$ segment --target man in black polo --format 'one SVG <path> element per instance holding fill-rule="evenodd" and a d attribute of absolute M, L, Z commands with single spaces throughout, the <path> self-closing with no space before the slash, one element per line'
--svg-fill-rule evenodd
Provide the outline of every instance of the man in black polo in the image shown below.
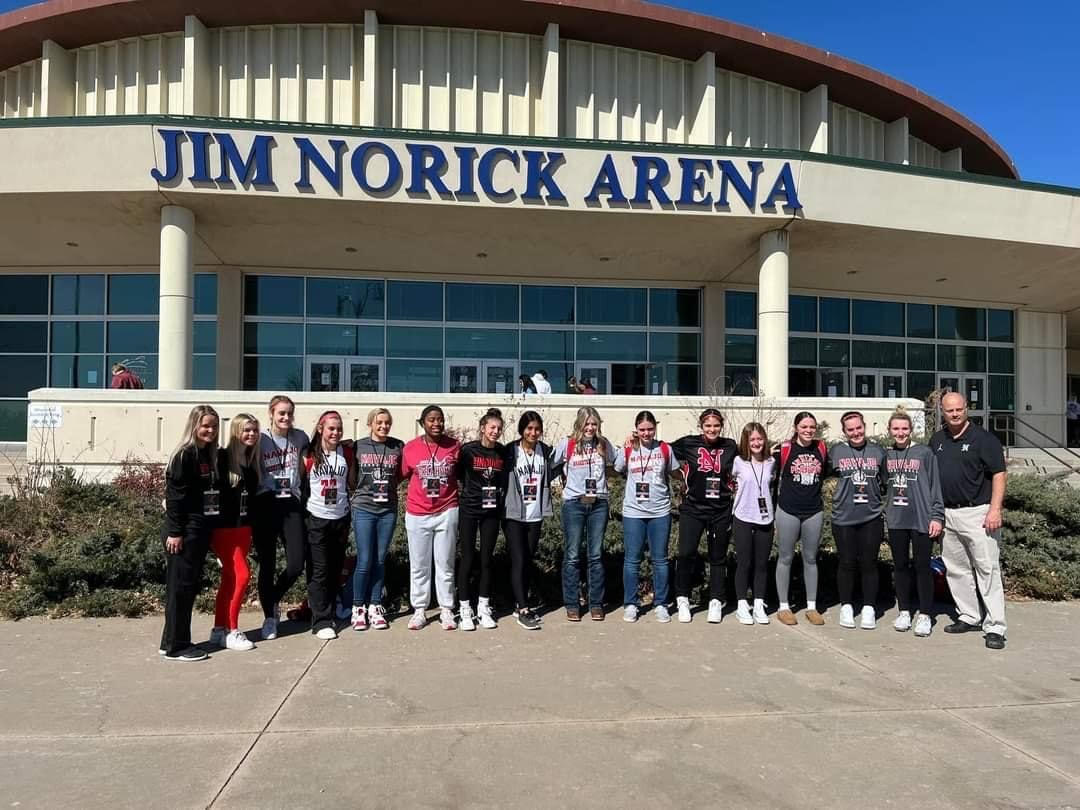
<path fill-rule="evenodd" d="M 1006 630 L 1004 593 L 999 561 L 999 541 L 1002 522 L 1002 507 L 1006 486 L 1006 468 L 1002 446 L 996 437 L 969 421 L 965 397 L 958 393 L 948 393 L 941 399 L 945 426 L 931 438 L 931 448 L 936 455 L 945 507 L 945 526 L 942 544 L 942 558 L 947 568 L 947 581 L 958 611 L 958 620 L 944 628 L 946 633 L 961 633 L 983 629 L 987 649 L 1004 649 Z M 987 611 L 981 622 L 980 595 Z"/>

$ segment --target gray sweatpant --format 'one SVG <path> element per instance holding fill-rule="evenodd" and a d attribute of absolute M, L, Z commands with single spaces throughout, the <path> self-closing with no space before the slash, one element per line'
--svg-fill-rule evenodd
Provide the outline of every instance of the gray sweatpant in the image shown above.
<path fill-rule="evenodd" d="M 781 509 L 777 509 L 775 522 L 778 546 L 778 560 L 776 568 L 776 581 L 778 596 L 781 603 L 789 603 L 789 592 L 791 568 L 794 557 L 796 541 L 801 541 L 804 579 L 808 601 L 816 601 L 818 580 L 817 557 L 822 535 L 823 513 L 819 512 L 809 517 L 800 519 L 787 513 Z"/>

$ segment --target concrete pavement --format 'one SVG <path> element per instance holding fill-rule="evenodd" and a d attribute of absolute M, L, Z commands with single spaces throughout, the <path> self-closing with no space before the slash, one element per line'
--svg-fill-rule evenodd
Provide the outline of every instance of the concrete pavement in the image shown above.
<path fill-rule="evenodd" d="M 1002 653 L 987 651 L 978 635 L 945 636 L 943 615 L 929 640 L 892 631 L 890 612 L 873 632 L 839 628 L 832 608 L 826 627 L 740 626 L 730 614 L 720 626 L 708 625 L 700 612 L 691 625 L 622 622 L 619 610 L 603 622 L 572 625 L 551 612 L 541 632 L 527 633 L 505 616 L 497 630 L 447 633 L 435 625 L 409 633 L 401 616 L 388 632 L 351 632 L 326 644 L 301 631 L 243 653 L 217 652 L 206 663 L 185 665 L 158 660 L 160 618 L 0 622 L 0 807 L 408 807 L 623 807 L 627 806 L 829 807 L 1080 807 L 1080 604 L 1010 603 L 1010 646 Z M 195 637 L 208 636 L 210 618 L 198 616 Z M 256 629 L 261 617 L 245 613 L 243 626 Z"/>

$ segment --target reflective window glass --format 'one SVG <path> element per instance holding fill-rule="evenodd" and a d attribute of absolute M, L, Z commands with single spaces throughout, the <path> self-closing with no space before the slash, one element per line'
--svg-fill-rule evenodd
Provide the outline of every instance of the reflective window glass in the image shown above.
<path fill-rule="evenodd" d="M 396 357 L 422 357 L 443 358 L 443 331 L 441 327 L 404 327 L 390 326 L 387 331 L 388 355 Z M 399 390 L 391 386 L 387 390 Z"/>
<path fill-rule="evenodd" d="M 936 379 L 934 373 L 920 372 L 909 372 L 907 376 L 908 396 L 919 399 L 925 399 L 936 387 Z"/>
<path fill-rule="evenodd" d="M 979 308 L 973 308 L 946 306 L 937 306 L 937 328 L 938 338 L 944 340 L 959 340 L 980 341 L 986 339 L 986 310 Z"/>
<path fill-rule="evenodd" d="M 935 368 L 935 344 L 910 343 L 907 346 L 907 367 L 911 369 L 933 371 Z"/>
<path fill-rule="evenodd" d="M 192 384 L 194 389 L 201 390 L 212 390 L 216 389 L 216 356 L 210 355 L 193 356 L 192 379 Z"/>
<path fill-rule="evenodd" d="M 16 441 L 21 442 L 26 440 L 26 432 L 28 404 L 26 400 L 10 400 L 8 401 L 0 401 L 0 441 Z"/>
<path fill-rule="evenodd" d="M 579 364 L 583 361 L 634 361 L 643 362 L 646 358 L 646 338 L 645 333 L 593 331 L 578 331 L 577 336 L 577 353 L 576 358 Z"/>
<path fill-rule="evenodd" d="M 817 366 L 817 340 L 813 338 L 791 337 L 789 340 L 789 365 L 800 366 Z"/>
<path fill-rule="evenodd" d="M 757 392 L 757 373 L 756 366 L 730 366 L 725 366 L 725 393 L 743 396 L 754 396 Z"/>
<path fill-rule="evenodd" d="M 700 289 L 651 289 L 649 293 L 650 299 L 650 321 L 652 325 L 678 327 L 700 327 Z"/>
<path fill-rule="evenodd" d="M 194 277 L 194 291 L 193 310 L 195 315 L 217 315 L 217 273 L 196 273 Z"/>
<path fill-rule="evenodd" d="M 575 345 L 574 332 L 567 330 L 522 330 L 521 338 L 522 342 L 521 358 L 528 360 L 545 360 L 572 361 L 574 357 Z"/>
<path fill-rule="evenodd" d="M 988 322 L 987 326 L 988 332 L 988 339 L 993 342 L 1014 342 L 1014 313 L 1010 310 L 989 309 L 987 314 Z"/>
<path fill-rule="evenodd" d="M 388 318 L 396 320 L 443 320 L 443 284 L 438 282 L 388 281 Z"/>
<path fill-rule="evenodd" d="M 247 275 L 245 279 L 245 314 L 252 316 L 302 316 L 304 309 L 304 279 L 300 277 L 282 276 L 263 276 Z"/>
<path fill-rule="evenodd" d="M 643 288 L 587 287 L 578 287 L 576 292 L 577 296 L 577 323 L 582 324 L 621 325 L 646 325 L 647 291 Z"/>
<path fill-rule="evenodd" d="M 561 324 L 574 324 L 574 287 L 563 286 L 523 285 L 521 291 L 522 313 L 522 323 Z"/>
<path fill-rule="evenodd" d="M 935 338 L 935 319 L 934 306 L 927 304 L 913 304 L 906 305 L 907 317 L 907 336 L 919 338 Z"/>
<path fill-rule="evenodd" d="M 303 329 L 302 324 L 266 322 L 253 323 L 249 322 L 244 324 L 244 353 L 249 354 L 300 355 L 304 354 Z"/>
<path fill-rule="evenodd" d="M 360 326 L 349 324 L 307 324 L 307 355 L 383 356 L 384 352 L 384 326 Z"/>
<path fill-rule="evenodd" d="M 852 300 L 852 330 L 854 334 L 871 335 L 894 336 L 902 337 L 904 333 L 904 304 L 896 302 L 857 300 Z"/>
<path fill-rule="evenodd" d="M 830 333 L 850 333 L 850 303 L 848 299 L 822 297 L 820 301 L 820 321 L 821 327 L 820 331 Z"/>
<path fill-rule="evenodd" d="M 566 382 L 570 376 L 575 375 L 573 363 L 533 361 L 521 363 L 521 373 L 531 376 L 542 369 L 548 373 L 548 379 L 552 387 L 553 393 L 578 393 L 574 391 L 570 391 Z"/>
<path fill-rule="evenodd" d="M 518 359 L 518 329 L 508 329 L 450 328 L 445 329 L 445 350 L 447 358 L 488 359 Z"/>
<path fill-rule="evenodd" d="M 0 377 L 0 397 L 25 397 L 30 390 L 46 386 L 46 355 L 0 355 L 0 367 L 4 372 Z"/>
<path fill-rule="evenodd" d="M 405 392 L 422 392 L 437 393 L 444 391 L 444 369 L 443 362 L 439 360 L 405 360 L 391 359 L 386 361 L 387 390 Z"/>
<path fill-rule="evenodd" d="M 725 292 L 725 328 L 736 329 L 755 329 L 757 318 L 757 298 L 756 293 L 730 290 Z"/>
<path fill-rule="evenodd" d="M 700 362 L 700 333 L 672 333 L 654 332 L 649 335 L 649 358 L 651 362 L 669 361 L 676 362 Z"/>
<path fill-rule="evenodd" d="M 497 284 L 446 283 L 446 320 L 461 322 L 491 322 L 518 323 L 519 319 L 518 285 Z"/>
<path fill-rule="evenodd" d="M 99 315 L 105 313 L 105 276 L 98 274 L 90 275 L 53 275 L 52 306 L 52 315 Z"/>
<path fill-rule="evenodd" d="M 982 346 L 971 346 L 937 345 L 938 371 L 969 372 L 986 372 L 986 348 Z"/>
<path fill-rule="evenodd" d="M 789 327 L 791 331 L 816 332 L 818 327 L 818 302 L 815 296 L 790 295 L 789 300 Z"/>
<path fill-rule="evenodd" d="M 111 353 L 156 353 L 158 349 L 158 323 L 149 321 L 113 321 L 108 324 L 107 341 L 107 351 Z"/>
<path fill-rule="evenodd" d="M 331 278 L 307 278 L 306 307 L 307 315 L 312 317 L 359 319 L 383 319 L 385 311 L 385 291 L 383 282 L 370 280 Z"/>
<path fill-rule="evenodd" d="M 697 395 L 701 394 L 700 373 L 700 365 L 684 365 L 666 364 L 666 370 L 667 395 Z"/>
<path fill-rule="evenodd" d="M 726 334 L 725 339 L 725 363 L 731 365 L 756 365 L 757 356 L 756 349 L 756 335 Z"/>
<path fill-rule="evenodd" d="M 110 379 L 106 384 L 106 388 L 111 381 L 111 369 L 114 364 L 123 364 L 128 370 L 137 375 L 147 389 L 158 388 L 158 355 L 148 353 L 106 354 L 105 363 L 106 373 L 110 375 Z"/>
<path fill-rule="evenodd" d="M 54 387 L 81 388 L 103 388 L 108 381 L 104 372 L 104 359 L 101 354 L 93 355 L 63 355 L 52 355 L 50 362 L 50 385 Z"/>
<path fill-rule="evenodd" d="M 51 348 L 52 352 L 69 353 L 102 353 L 104 349 L 104 322 L 98 321 L 87 321 L 71 322 L 57 321 L 52 323 L 52 337 Z"/>
<path fill-rule="evenodd" d="M 991 347 L 988 349 L 989 357 L 989 371 L 993 373 L 1011 374 L 1015 372 L 1014 357 L 1014 352 L 1012 348 Z"/>
<path fill-rule="evenodd" d="M 820 365 L 824 367 L 849 367 L 850 347 L 850 340 L 822 339 L 819 342 L 819 351 Z"/>
<path fill-rule="evenodd" d="M 790 397 L 817 396 L 817 373 L 816 369 L 810 368 L 789 368 L 788 383 L 789 389 L 788 393 Z"/>
<path fill-rule="evenodd" d="M 0 275 L 0 315 L 21 315 L 48 314 L 49 292 L 48 294 L 49 279 L 48 275 Z"/>
<path fill-rule="evenodd" d="M 48 351 L 48 333 L 46 321 L 34 322 L 9 322 L 0 321 L 0 352 L 14 352 L 21 353 L 44 352 Z"/>
<path fill-rule="evenodd" d="M 303 364 L 301 358 L 281 357 L 245 357 L 243 367 L 243 390 L 303 391 Z"/>
<path fill-rule="evenodd" d="M 115 315 L 157 315 L 159 306 L 159 278 L 157 274 L 141 274 L 119 275 L 109 275 L 108 288 L 108 313 Z"/>
<path fill-rule="evenodd" d="M 1014 376 L 992 375 L 989 378 L 989 404 L 991 409 L 1005 411 L 1015 411 L 1015 380 Z"/>
<path fill-rule="evenodd" d="M 194 323 L 193 328 L 193 348 L 192 350 L 194 354 L 212 354 L 216 352 L 217 325 L 217 321 L 199 321 Z"/>
<path fill-rule="evenodd" d="M 897 342 L 871 341 L 854 340 L 852 344 L 852 366 L 866 368 L 894 368 L 901 369 L 905 368 L 905 344 Z"/>

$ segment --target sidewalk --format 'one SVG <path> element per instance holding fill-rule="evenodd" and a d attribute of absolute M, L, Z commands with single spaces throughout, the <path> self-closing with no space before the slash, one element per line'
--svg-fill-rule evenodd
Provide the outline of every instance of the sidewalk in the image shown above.
<path fill-rule="evenodd" d="M 1080 604 L 1010 603 L 1010 644 L 1003 653 L 985 650 L 980 635 L 946 636 L 942 614 L 929 640 L 893 631 L 890 612 L 873 632 L 840 629 L 832 608 L 825 627 L 740 626 L 730 614 L 716 627 L 699 612 L 691 625 L 656 625 L 648 615 L 632 626 L 613 611 L 604 623 L 567 624 L 559 612 L 548 614 L 541 632 L 527 633 L 505 616 L 496 631 L 444 632 L 435 624 L 411 633 L 401 616 L 388 632 L 346 632 L 327 644 L 302 631 L 245 653 L 218 652 L 201 665 L 163 662 L 157 654 L 160 618 L 0 622 L 0 807 L 159 808 L 458 807 L 896 807 L 1080 806 Z M 256 640 L 261 616 L 245 613 L 243 624 Z M 195 638 L 207 638 L 210 617 L 198 616 Z"/>

